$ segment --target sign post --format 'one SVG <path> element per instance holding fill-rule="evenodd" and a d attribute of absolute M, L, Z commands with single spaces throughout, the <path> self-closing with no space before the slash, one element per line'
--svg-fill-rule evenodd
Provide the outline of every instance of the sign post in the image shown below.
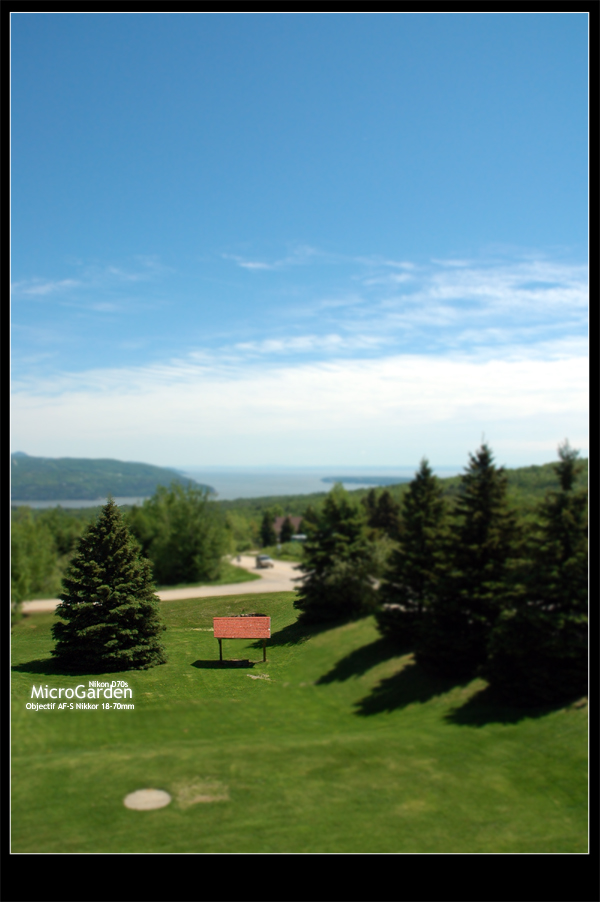
<path fill-rule="evenodd" d="M 270 636 L 270 617 L 262 615 L 240 615 L 229 617 L 213 617 L 213 628 L 214 636 L 219 642 L 219 660 L 223 662 L 222 649 L 222 642 L 223 638 L 232 639 L 263 639 L 263 662 L 266 662 L 266 641 Z"/>

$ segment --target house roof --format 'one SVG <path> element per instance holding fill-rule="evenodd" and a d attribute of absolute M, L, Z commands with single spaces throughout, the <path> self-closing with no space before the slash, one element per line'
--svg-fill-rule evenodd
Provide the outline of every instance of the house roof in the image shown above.
<path fill-rule="evenodd" d="M 286 516 L 280 516 L 275 518 L 273 525 L 276 534 L 280 533 L 282 526 L 284 522 L 287 518 Z M 292 525 L 294 532 L 297 533 L 301 522 L 302 522 L 302 517 L 296 516 L 290 516 L 289 519 Z"/>

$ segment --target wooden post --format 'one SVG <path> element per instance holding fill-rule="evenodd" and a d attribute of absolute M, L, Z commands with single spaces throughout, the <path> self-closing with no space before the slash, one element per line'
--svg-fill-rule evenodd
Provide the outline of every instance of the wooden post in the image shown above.
<path fill-rule="evenodd" d="M 222 655 L 222 639 L 220 638 L 218 639 L 219 643 L 220 657 L 220 661 L 222 661 L 223 660 Z"/>
<path fill-rule="evenodd" d="M 266 662 L 266 639 L 263 639 L 263 662 Z"/>

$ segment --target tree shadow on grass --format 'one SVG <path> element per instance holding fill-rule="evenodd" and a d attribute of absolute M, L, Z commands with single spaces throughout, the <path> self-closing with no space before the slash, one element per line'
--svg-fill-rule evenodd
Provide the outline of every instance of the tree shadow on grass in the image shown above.
<path fill-rule="evenodd" d="M 327 673 L 320 677 L 316 684 L 326 684 L 338 681 L 344 681 L 354 676 L 362 675 L 375 666 L 388 659 L 406 654 L 412 651 L 410 647 L 402 647 L 388 638 L 382 637 L 367 645 L 353 651 L 342 659 Z"/>
<path fill-rule="evenodd" d="M 34 660 L 11 666 L 12 671 L 20 673 L 27 673 L 48 676 L 62 676 L 79 675 L 78 671 L 66 668 L 52 658 Z"/>
<path fill-rule="evenodd" d="M 281 646 L 291 646 L 303 643 L 307 641 L 312 637 L 341 624 L 338 623 L 324 623 L 312 624 L 296 621 L 280 629 L 273 633 L 267 641 L 267 648 Z M 254 648 L 262 648 L 262 640 L 258 640 L 251 646 Z"/>
<path fill-rule="evenodd" d="M 490 686 L 486 686 L 474 693 L 464 704 L 448 713 L 444 718 L 447 722 L 459 725 L 474 727 L 481 727 L 491 723 L 498 723 L 509 724 L 516 723 L 524 719 L 532 719 L 542 717 L 561 709 L 581 705 L 581 699 L 577 697 L 551 705 L 530 707 L 509 705 L 495 694 Z"/>
<path fill-rule="evenodd" d="M 250 668 L 254 667 L 256 663 L 262 663 L 262 661 L 251 661 L 248 659 L 232 659 L 216 660 L 198 660 L 192 663 L 191 666 L 201 669 L 227 669 L 243 667 L 246 668 Z"/>
<path fill-rule="evenodd" d="M 370 694 L 356 703 L 356 714 L 362 716 L 368 716 L 403 708 L 414 703 L 424 703 L 437 696 L 442 695 L 457 687 L 466 685 L 471 680 L 453 678 L 435 675 L 425 670 L 410 658 L 403 668 L 396 673 L 380 681 Z"/>
<path fill-rule="evenodd" d="M 381 681 L 370 694 L 356 703 L 356 715 L 365 716 L 392 711 L 416 703 L 425 703 L 458 688 L 466 689 L 473 681 L 472 677 L 460 678 L 436 675 L 422 667 L 410 658 L 408 663 L 395 674 Z M 583 704 L 582 699 L 574 699 L 550 706 L 526 707 L 510 706 L 498 698 L 488 685 L 479 689 L 473 687 L 469 698 L 445 714 L 443 719 L 446 723 L 474 727 L 483 727 L 490 723 L 513 724 L 525 719 L 539 718 L 562 708 Z"/>
<path fill-rule="evenodd" d="M 105 676 L 110 679 L 114 679 L 117 674 L 130 673 L 137 668 L 132 668 L 125 670 L 121 669 L 113 671 L 108 671 L 104 669 L 95 669 L 88 667 L 69 667 L 53 658 L 34 660 L 11 666 L 12 671 L 20 673 L 26 673 L 47 676 L 73 676 L 81 678 L 87 676 L 96 679 L 99 677 Z"/>

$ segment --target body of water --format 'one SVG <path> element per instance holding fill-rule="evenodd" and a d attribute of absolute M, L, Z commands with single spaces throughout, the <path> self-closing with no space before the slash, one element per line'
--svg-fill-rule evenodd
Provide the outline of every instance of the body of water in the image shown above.
<path fill-rule="evenodd" d="M 379 468 L 365 467 L 338 467 L 287 468 L 235 468 L 185 467 L 177 468 L 180 472 L 190 476 L 200 482 L 204 482 L 214 487 L 219 500 L 233 500 L 239 498 L 250 498 L 283 495 L 297 495 L 331 491 L 332 483 L 322 481 L 331 477 L 344 476 L 354 479 L 363 476 L 370 480 L 379 476 L 386 478 L 395 477 L 400 481 L 413 478 L 418 467 Z M 374 487 L 372 482 L 342 482 L 348 490 Z M 436 473 L 441 477 L 450 476 L 462 472 L 461 467 L 446 467 Z"/>
<path fill-rule="evenodd" d="M 211 485 L 215 490 L 217 500 L 233 500 L 239 498 L 252 498 L 272 496 L 309 494 L 330 491 L 333 483 L 322 481 L 331 477 L 344 476 L 354 479 L 363 476 L 371 480 L 379 476 L 383 478 L 398 477 L 399 482 L 413 478 L 418 467 L 379 468 L 367 467 L 338 467 L 282 468 L 273 467 L 249 468 L 176 467 L 179 473 L 186 475 L 200 483 Z M 80 508 L 100 506 L 105 503 L 105 499 L 91 501 L 77 500 L 40 501 L 25 502 L 12 499 L 12 506 L 27 505 L 32 508 L 48 508 L 58 506 L 65 508 Z M 442 478 L 462 473 L 463 467 L 442 467 L 433 471 Z M 141 504 L 145 498 L 115 497 L 115 502 L 119 505 Z M 343 483 L 348 490 L 375 487 L 371 481 L 363 483 L 350 482 Z"/>

